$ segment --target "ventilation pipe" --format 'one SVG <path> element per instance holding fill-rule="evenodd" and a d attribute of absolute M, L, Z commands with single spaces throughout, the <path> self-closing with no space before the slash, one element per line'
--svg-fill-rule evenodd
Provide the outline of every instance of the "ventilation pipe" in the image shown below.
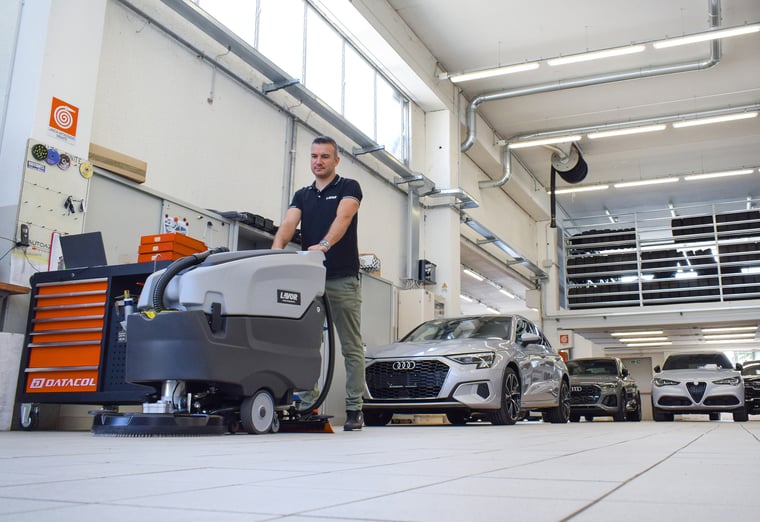
<path fill-rule="evenodd" d="M 524 87 L 477 96 L 468 106 L 466 115 L 467 133 L 467 138 L 461 146 L 461 151 L 466 152 L 473 146 L 476 140 L 476 118 L 478 108 L 482 103 L 534 94 L 552 92 L 574 88 L 591 86 L 627 80 L 654 77 L 676 73 L 697 71 L 711 68 L 720 62 L 721 56 L 720 40 L 713 40 L 711 44 L 711 52 L 709 57 L 703 60 L 653 67 L 646 69 L 638 69 L 589 77 L 554 82 Z M 709 29 L 716 29 L 720 22 L 720 0 L 708 0 Z M 502 186 L 508 179 L 507 173 L 496 186 Z"/>

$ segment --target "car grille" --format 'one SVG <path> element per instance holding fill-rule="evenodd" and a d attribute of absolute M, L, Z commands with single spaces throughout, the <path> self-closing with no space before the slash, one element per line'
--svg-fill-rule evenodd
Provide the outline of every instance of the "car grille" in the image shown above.
<path fill-rule="evenodd" d="M 745 381 L 745 390 L 747 398 L 760 398 L 760 380 L 755 380 L 751 381 Z"/>
<path fill-rule="evenodd" d="M 570 405 L 590 404 L 594 404 L 598 402 L 600 398 L 601 392 L 599 387 L 594 385 L 582 386 L 575 385 L 571 387 Z"/>
<path fill-rule="evenodd" d="M 686 386 L 688 391 L 694 402 L 697 403 L 701 402 L 705 392 L 706 388 L 706 382 L 701 382 L 693 383 L 695 382 L 690 382 L 686 384 Z"/>
<path fill-rule="evenodd" d="M 709 406 L 732 406 L 740 404 L 738 398 L 732 395 L 723 395 L 719 396 L 715 396 L 709 397 L 704 401 L 704 405 Z"/>
<path fill-rule="evenodd" d="M 367 386 L 373 399 L 428 399 L 437 398 L 450 368 L 445 363 L 435 360 L 415 360 L 415 368 L 407 370 L 394 370 L 393 366 L 397 361 L 382 361 L 376 362 L 367 367 L 366 372 Z"/>

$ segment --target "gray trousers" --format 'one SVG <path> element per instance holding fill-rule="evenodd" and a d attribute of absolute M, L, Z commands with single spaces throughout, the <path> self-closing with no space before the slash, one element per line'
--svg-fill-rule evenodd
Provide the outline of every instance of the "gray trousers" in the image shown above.
<path fill-rule="evenodd" d="M 365 358 L 360 326 L 361 318 L 361 285 L 358 276 L 350 276 L 336 279 L 327 279 L 325 291 L 332 315 L 332 320 L 341 345 L 341 350 L 344 361 L 346 377 L 346 394 L 345 405 L 346 411 L 358 411 L 362 409 L 362 398 L 365 386 Z M 303 409 L 314 402 L 319 392 L 317 387 L 310 391 L 300 392 Z"/>

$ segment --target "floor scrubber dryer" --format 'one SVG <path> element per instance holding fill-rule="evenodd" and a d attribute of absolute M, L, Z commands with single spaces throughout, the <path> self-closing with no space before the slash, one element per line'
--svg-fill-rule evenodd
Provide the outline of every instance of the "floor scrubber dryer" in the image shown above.
<path fill-rule="evenodd" d="M 325 273 L 323 253 L 282 250 L 257 250 L 234 252 L 218 249 L 185 257 L 148 277 L 138 302 L 137 311 L 127 317 L 126 381 L 151 386 L 156 389 L 155 402 L 145 402 L 141 413 L 95 411 L 92 430 L 95 435 L 139 436 L 162 435 L 208 435 L 242 431 L 255 434 L 282 431 L 298 431 L 329 426 L 328 418 L 315 413 L 328 391 L 334 363 L 334 346 L 329 307 L 324 293 Z M 311 390 L 320 379 L 323 374 L 320 397 L 309 412 L 301 411 L 296 396 L 297 390 Z M 323 343 L 327 365 L 323 365 Z"/>

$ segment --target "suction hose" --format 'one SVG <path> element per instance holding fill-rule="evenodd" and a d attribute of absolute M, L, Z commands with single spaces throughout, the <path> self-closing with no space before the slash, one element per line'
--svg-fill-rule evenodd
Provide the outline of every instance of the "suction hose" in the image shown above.
<path fill-rule="evenodd" d="M 327 367 L 323 385 L 317 398 L 314 403 L 309 409 L 312 410 L 318 409 L 326 399 L 331 386 L 334 371 L 335 357 L 335 345 L 331 311 L 326 294 L 323 297 L 323 304 L 325 308 L 326 326 L 328 338 L 327 345 Z M 305 410 L 298 410 L 302 413 L 305 413 Z"/>
<path fill-rule="evenodd" d="M 160 312 L 166 309 L 164 305 L 164 294 L 170 280 L 181 271 L 193 266 L 200 264 L 213 254 L 228 251 L 227 247 L 217 247 L 201 253 L 193 254 L 189 256 L 178 259 L 168 266 L 158 280 L 152 292 L 152 304 L 155 312 Z"/>

